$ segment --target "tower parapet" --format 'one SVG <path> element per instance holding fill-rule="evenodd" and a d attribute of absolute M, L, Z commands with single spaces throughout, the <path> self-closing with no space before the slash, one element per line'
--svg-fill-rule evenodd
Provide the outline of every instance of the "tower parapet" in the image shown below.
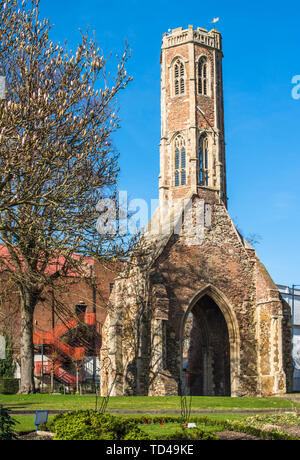
<path fill-rule="evenodd" d="M 195 31 L 192 25 L 187 28 L 189 29 L 184 29 L 181 27 L 172 30 L 171 34 L 165 33 L 163 36 L 162 48 L 164 49 L 190 42 L 195 42 L 201 45 L 206 46 L 210 48 L 215 48 L 221 51 L 222 49 L 222 38 L 220 33 L 215 28 L 208 32 L 206 29 L 198 27 Z"/>

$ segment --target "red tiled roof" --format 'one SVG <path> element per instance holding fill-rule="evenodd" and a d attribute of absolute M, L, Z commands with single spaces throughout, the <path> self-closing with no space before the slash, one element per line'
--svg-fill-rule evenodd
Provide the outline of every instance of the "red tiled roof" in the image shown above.
<path fill-rule="evenodd" d="M 62 269 L 65 263 L 65 257 L 61 256 L 53 259 L 48 265 L 44 274 L 51 275 Z M 1 270 L 5 271 L 5 264 L 14 266 L 13 265 L 13 260 L 9 253 L 8 248 L 4 245 L 0 245 L 0 272 Z M 86 267 L 88 271 L 87 275 L 90 275 L 89 268 L 94 266 L 94 259 L 91 257 L 84 257 L 83 262 Z M 79 276 L 78 272 L 74 271 L 73 272 L 71 267 L 70 269 L 66 274 L 66 276 L 75 277 Z M 74 260 L 78 259 L 79 260 L 81 256 L 77 254 L 74 254 Z M 5 263 L 1 264 L 1 258 L 5 260 Z"/>

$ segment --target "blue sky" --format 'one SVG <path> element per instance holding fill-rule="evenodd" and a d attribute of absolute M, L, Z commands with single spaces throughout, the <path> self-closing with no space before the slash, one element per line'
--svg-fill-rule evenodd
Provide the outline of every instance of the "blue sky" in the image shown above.
<path fill-rule="evenodd" d="M 277 3 L 269 1 L 244 2 L 215 0 L 214 2 L 153 0 L 148 2 L 134 0 L 120 1 L 84 0 L 41 0 L 41 11 L 55 26 L 51 37 L 56 41 L 68 40 L 71 48 L 79 39 L 79 27 L 83 30 L 88 26 L 96 32 L 96 36 L 105 53 L 121 54 L 126 38 L 132 50 L 132 56 L 128 65 L 128 70 L 134 80 L 120 98 L 122 128 L 115 136 L 115 142 L 120 154 L 121 177 L 120 186 L 122 190 L 127 190 L 130 198 L 142 198 L 149 201 L 158 197 L 160 122 L 160 51 L 162 34 L 171 28 L 192 26 L 210 28 L 213 17 L 221 17 L 217 27 L 223 35 L 224 63 L 225 123 L 227 145 L 227 177 L 230 215 L 245 234 L 256 233 L 262 238 L 256 249 L 275 282 L 289 285 L 300 284 L 299 230 L 300 226 L 300 101 L 292 98 L 292 77 L 300 74 L 300 4 L 295 1 Z"/>

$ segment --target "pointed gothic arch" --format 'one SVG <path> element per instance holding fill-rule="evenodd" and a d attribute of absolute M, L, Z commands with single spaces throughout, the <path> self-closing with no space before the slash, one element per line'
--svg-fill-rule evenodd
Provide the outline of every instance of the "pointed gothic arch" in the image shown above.
<path fill-rule="evenodd" d="M 208 186 L 209 184 L 209 150 L 208 137 L 206 133 L 202 133 L 199 138 L 198 141 L 198 168 L 197 181 L 199 186 Z"/>
<path fill-rule="evenodd" d="M 207 56 L 202 55 L 199 59 L 197 63 L 197 84 L 198 94 L 201 95 L 206 96 L 210 96 L 210 65 Z"/>
<path fill-rule="evenodd" d="M 185 65 L 182 59 L 178 57 L 174 60 L 172 67 L 173 90 L 174 97 L 175 96 L 180 96 L 185 94 L 185 88 L 186 84 L 185 82 L 186 78 L 186 74 Z"/>
<path fill-rule="evenodd" d="M 185 138 L 179 133 L 174 139 L 173 143 L 174 149 L 174 174 L 175 172 L 174 183 L 175 187 L 186 185 L 187 181 L 186 169 L 187 165 L 186 158 L 186 145 Z"/>
<path fill-rule="evenodd" d="M 220 322 L 224 319 L 223 330 L 225 340 L 228 340 L 228 350 L 229 356 L 227 374 L 224 370 L 224 382 L 228 376 L 228 382 L 229 390 L 227 395 L 238 396 L 240 360 L 240 339 L 238 322 L 233 309 L 225 295 L 215 287 L 211 285 L 207 285 L 192 298 L 185 313 L 182 318 L 180 332 L 180 358 L 181 366 L 180 371 L 181 377 L 181 381 L 185 381 L 185 371 L 183 368 L 183 343 L 185 331 L 185 326 L 188 318 L 196 307 L 200 313 L 201 323 L 204 327 L 205 333 L 204 341 L 208 347 L 209 329 L 205 315 L 199 307 L 204 300 L 209 304 L 209 308 L 214 307 Z M 213 395 L 213 390 L 210 394 L 208 391 L 209 384 L 205 375 L 201 375 L 203 392 L 208 394 Z M 206 371 L 202 365 L 201 373 L 205 374 Z M 220 331 L 214 331 L 215 335 L 214 339 Z M 225 323 L 226 325 L 226 334 L 225 331 Z"/>

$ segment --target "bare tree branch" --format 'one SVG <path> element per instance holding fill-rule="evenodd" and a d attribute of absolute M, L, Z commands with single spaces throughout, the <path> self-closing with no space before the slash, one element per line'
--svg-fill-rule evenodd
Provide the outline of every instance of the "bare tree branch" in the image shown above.
<path fill-rule="evenodd" d="M 102 197 L 115 197 L 119 170 L 118 155 L 113 146 L 112 135 L 120 126 L 117 102 L 117 96 L 131 80 L 125 68 L 130 52 L 127 43 L 121 58 L 117 57 L 115 74 L 108 76 L 106 71 L 108 59 L 103 56 L 95 37 L 86 32 L 81 34 L 81 41 L 73 54 L 66 45 L 54 44 L 49 37 L 51 27 L 48 20 L 39 18 L 39 1 L 0 0 L 0 55 L 1 71 L 6 78 L 7 88 L 6 100 L 0 101 L 0 242 L 6 249 L 0 253 L 0 270 L 5 271 L 17 287 L 21 298 L 22 311 L 21 350 L 21 392 L 33 392 L 33 359 L 32 326 L 34 309 L 46 288 L 55 289 L 57 280 L 71 272 L 79 277 L 85 277 L 87 269 L 84 261 L 87 255 L 95 255 L 99 258 L 115 256 L 122 242 L 116 235 L 97 235 L 96 222 L 99 215 L 95 207 Z"/>

